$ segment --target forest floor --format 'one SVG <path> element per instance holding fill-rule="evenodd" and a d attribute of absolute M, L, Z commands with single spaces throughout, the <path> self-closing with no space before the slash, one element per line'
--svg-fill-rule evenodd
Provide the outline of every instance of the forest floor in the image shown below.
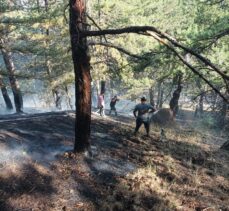
<path fill-rule="evenodd" d="M 56 113 L 51 113 L 23 115 L 18 116 L 10 115 L 0 118 L 0 211 L 22 210 L 27 211 L 54 211 L 93 210 L 154 210 L 211 211 L 219 210 L 224 211 L 229 210 L 229 153 L 218 149 L 227 138 L 225 135 L 215 131 L 205 130 L 196 122 L 185 120 L 177 121 L 173 128 L 165 129 L 166 137 L 160 138 L 160 128 L 153 127 L 150 138 L 144 136 L 143 128 L 137 137 L 133 136 L 134 124 L 134 119 L 122 116 L 109 116 L 103 118 L 95 114 L 92 115 L 92 133 L 91 137 L 93 157 L 65 152 L 73 148 L 74 140 L 74 126 L 75 116 L 73 112 L 62 112 Z"/>

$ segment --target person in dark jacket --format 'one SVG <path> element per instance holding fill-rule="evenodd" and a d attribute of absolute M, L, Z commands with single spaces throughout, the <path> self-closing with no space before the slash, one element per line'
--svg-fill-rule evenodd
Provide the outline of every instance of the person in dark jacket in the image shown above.
<path fill-rule="evenodd" d="M 155 110 L 153 106 L 145 102 L 147 101 L 145 97 L 143 97 L 141 98 L 141 103 L 135 106 L 135 108 L 133 112 L 134 116 L 136 119 L 136 125 L 134 134 L 136 135 L 138 131 L 143 123 L 146 130 L 147 135 L 149 138 L 150 126 L 150 113 L 154 112 Z"/>
<path fill-rule="evenodd" d="M 109 114 L 111 114 L 112 111 L 114 111 L 116 116 L 117 116 L 117 111 L 115 106 L 117 101 L 118 101 L 120 100 L 116 97 L 118 96 L 114 96 L 111 100 L 110 105 L 110 110 Z"/>

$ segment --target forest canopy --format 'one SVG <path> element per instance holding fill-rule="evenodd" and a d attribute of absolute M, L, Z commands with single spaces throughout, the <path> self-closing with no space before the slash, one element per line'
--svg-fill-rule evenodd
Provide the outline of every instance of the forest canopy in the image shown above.
<path fill-rule="evenodd" d="M 87 36 L 87 43 L 89 47 L 93 95 L 99 94 L 100 81 L 106 81 L 110 92 L 120 94 L 126 98 L 132 100 L 143 94 L 148 95 L 148 89 L 152 90 L 157 100 L 156 104 L 160 107 L 170 99 L 177 83 L 178 75 L 182 74 L 182 80 L 183 92 L 194 105 L 203 93 L 207 93 L 208 101 L 228 101 L 228 68 L 229 62 L 228 57 L 229 11 L 229 4 L 227 0 L 217 1 L 185 1 L 181 0 L 145 1 L 106 1 L 101 0 L 87 2 L 85 15 L 86 27 L 81 36 Z M 65 96 L 68 108 L 72 109 L 74 105 L 72 98 L 74 94 L 74 74 L 72 62 L 69 29 L 70 18 L 68 13 L 71 2 L 42 0 L 26 1 L 17 0 L 13 1 L 1 0 L 0 29 L 1 40 L 0 44 L 2 56 L 0 60 L 1 86 L 5 88 L 9 93 L 13 93 L 15 107 L 18 113 L 23 109 L 23 99 L 34 95 L 43 103 L 36 103 L 43 106 L 61 108 L 60 96 Z M 12 108 L 8 102 L 7 108 Z"/>

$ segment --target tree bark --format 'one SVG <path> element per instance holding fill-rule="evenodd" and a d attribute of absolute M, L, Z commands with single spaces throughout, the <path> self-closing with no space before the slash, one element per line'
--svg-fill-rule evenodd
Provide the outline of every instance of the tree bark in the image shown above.
<path fill-rule="evenodd" d="M 154 89 L 151 87 L 149 90 L 149 92 L 150 104 L 154 107 L 155 106 L 154 97 Z"/>
<path fill-rule="evenodd" d="M 55 107 L 60 110 L 61 110 L 61 94 L 60 90 L 56 88 L 57 89 L 53 90 L 54 97 L 55 101 Z"/>
<path fill-rule="evenodd" d="M 8 94 L 7 89 L 3 81 L 1 75 L 0 78 L 0 85 L 2 94 L 6 105 L 6 108 L 9 110 L 13 109 L 13 106 L 10 98 Z"/>
<path fill-rule="evenodd" d="M 181 82 L 182 76 L 180 73 L 178 76 L 177 85 L 177 89 L 174 91 L 172 99 L 170 101 L 169 106 L 170 104 L 170 109 L 173 111 L 174 117 L 177 115 L 179 107 L 178 102 L 179 102 L 180 94 L 182 90 Z"/>
<path fill-rule="evenodd" d="M 161 89 L 160 95 L 159 108 L 161 109 L 163 105 L 163 103 L 164 91 L 165 90 Z"/>
<path fill-rule="evenodd" d="M 106 81 L 101 81 L 101 89 L 100 94 L 105 94 L 106 90 Z"/>
<path fill-rule="evenodd" d="M 160 101 L 161 93 L 161 82 L 159 81 L 157 85 L 157 106 L 155 107 L 159 108 Z"/>
<path fill-rule="evenodd" d="M 90 144 L 90 135 L 91 113 L 91 86 L 90 63 L 90 58 L 88 54 L 88 49 L 87 42 L 86 38 L 82 36 L 82 31 L 86 29 L 86 7 L 85 0 L 69 0 L 70 10 L 69 8 L 70 18 L 70 34 L 72 51 L 73 65 L 74 63 L 75 81 L 76 105 L 76 123 L 75 127 L 76 137 L 74 149 L 74 152 L 84 152 L 89 150 Z"/>
<path fill-rule="evenodd" d="M 227 115 L 228 109 L 229 104 L 227 102 L 223 101 L 221 105 L 220 114 L 218 118 L 218 126 L 220 127 L 224 127 L 226 122 Z M 229 93 L 227 93 L 227 90 L 225 94 L 227 97 L 228 100 L 229 98 Z"/>
<path fill-rule="evenodd" d="M 211 94 L 213 97 L 212 107 L 212 111 L 215 112 L 217 104 L 217 97 L 218 97 L 217 93 L 211 93 Z"/>
<path fill-rule="evenodd" d="M 54 99 L 55 107 L 60 110 L 61 110 L 61 105 L 60 98 L 61 100 L 59 89 L 58 91 L 58 87 L 53 87 L 51 91 L 52 91 L 53 99 Z M 45 63 L 47 71 L 48 79 L 49 79 L 49 83 L 51 84 L 53 80 L 52 79 L 52 75 L 51 60 L 49 58 L 49 54 L 48 56 L 47 51 L 45 51 Z M 47 40 L 45 41 L 46 49 L 50 48 L 49 47 L 49 43 L 48 39 L 50 35 L 50 31 L 48 27 L 45 32 L 46 36 L 47 36 Z M 48 13 L 49 9 L 49 0 L 44 0 L 45 8 L 45 12 Z"/>
<path fill-rule="evenodd" d="M 6 68 L 8 71 L 9 75 L 9 79 L 12 90 L 14 97 L 14 101 L 17 114 L 18 113 L 22 112 L 23 106 L 23 100 L 19 85 L 17 80 L 14 74 L 15 72 L 15 68 L 12 57 L 12 54 L 5 49 L 3 47 L 1 50 L 5 64 Z"/>
<path fill-rule="evenodd" d="M 203 93 L 201 93 L 199 100 L 199 110 L 200 116 L 202 116 L 204 111 L 204 108 L 203 103 L 205 94 Z"/>
<path fill-rule="evenodd" d="M 65 83 L 64 87 L 67 98 L 68 104 L 70 109 L 73 110 L 73 108 L 71 100 L 71 96 L 69 94 L 69 90 L 67 85 Z"/>

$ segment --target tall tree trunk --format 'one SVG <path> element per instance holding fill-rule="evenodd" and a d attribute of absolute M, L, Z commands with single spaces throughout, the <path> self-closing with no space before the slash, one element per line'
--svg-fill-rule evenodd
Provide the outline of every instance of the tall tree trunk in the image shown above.
<path fill-rule="evenodd" d="M 106 81 L 101 81 L 101 89 L 100 94 L 105 94 L 106 90 Z"/>
<path fill-rule="evenodd" d="M 219 118 L 218 125 L 219 127 L 223 127 L 225 124 L 226 117 L 227 113 L 227 108 L 228 106 L 226 102 L 224 100 L 223 103 L 222 107 L 220 111 L 221 113 Z"/>
<path fill-rule="evenodd" d="M 213 92 L 211 95 L 213 95 L 212 109 L 213 112 L 215 112 L 217 105 L 217 100 L 218 94 Z"/>
<path fill-rule="evenodd" d="M 203 114 L 204 108 L 203 104 L 205 93 L 203 93 L 205 92 L 201 93 L 199 100 L 199 113 L 201 117 Z"/>
<path fill-rule="evenodd" d="M 17 114 L 18 113 L 22 112 L 23 106 L 23 100 L 19 85 L 17 80 L 14 74 L 15 74 L 15 68 L 12 57 L 12 54 L 5 49 L 3 47 L 1 50 L 5 64 L 6 68 L 8 71 L 9 75 L 9 79 L 12 91 L 14 96 L 14 101 Z"/>
<path fill-rule="evenodd" d="M 71 100 L 71 96 L 70 96 L 68 87 L 65 83 L 64 87 L 67 98 L 68 104 L 71 110 L 73 110 L 73 108 Z"/>
<path fill-rule="evenodd" d="M 55 90 L 54 92 L 53 92 L 55 100 L 55 105 L 57 109 L 61 110 L 61 94 L 60 90 L 56 89 Z"/>
<path fill-rule="evenodd" d="M 222 101 L 220 112 L 220 114 L 218 118 L 218 126 L 222 128 L 223 127 L 225 126 L 226 120 L 228 109 L 228 103 L 224 101 Z M 228 94 L 226 90 L 225 95 L 227 98 L 228 100 L 229 98 L 229 92 Z"/>
<path fill-rule="evenodd" d="M 170 109 L 173 111 L 174 117 L 177 115 L 179 107 L 178 102 L 179 102 L 180 94 L 182 90 L 181 82 L 182 78 L 182 74 L 179 74 L 177 78 L 178 78 L 177 81 L 177 89 L 174 91 L 172 99 L 170 101 L 169 106 L 170 104 Z"/>
<path fill-rule="evenodd" d="M 149 92 L 150 104 L 154 107 L 155 106 L 154 97 L 154 89 L 151 87 L 149 90 Z"/>
<path fill-rule="evenodd" d="M 200 79 L 197 79 L 196 82 L 197 87 L 200 89 L 200 95 L 197 107 L 196 106 L 195 116 L 198 117 L 202 117 L 204 112 L 204 106 L 203 106 L 205 94 L 205 90 L 201 83 Z"/>
<path fill-rule="evenodd" d="M 0 85 L 2 94 L 6 105 L 6 108 L 9 110 L 13 109 L 13 106 L 10 98 L 8 94 L 7 89 L 5 85 L 1 76 L 0 77 Z"/>
<path fill-rule="evenodd" d="M 37 0 L 37 8 L 38 14 L 40 11 L 40 5 L 39 0 Z"/>
<path fill-rule="evenodd" d="M 60 93 L 58 89 L 58 87 L 55 87 L 51 89 L 53 97 L 55 103 L 55 107 L 60 110 L 61 108 L 60 100 L 61 96 L 60 98 Z M 52 79 L 52 75 L 51 75 L 52 73 L 51 62 L 49 58 L 49 56 L 45 50 L 45 63 L 47 71 L 48 79 L 49 79 L 49 83 L 51 84 L 53 80 Z M 46 36 L 46 40 L 47 39 L 45 42 L 46 48 L 47 50 L 49 47 L 49 43 L 48 39 L 50 35 L 50 31 L 48 27 L 45 32 Z M 45 8 L 45 12 L 48 13 L 49 9 L 49 2 L 48 0 L 44 0 Z"/>
<path fill-rule="evenodd" d="M 158 91 L 157 96 L 157 108 L 159 108 L 160 101 L 161 95 L 161 88 L 162 82 L 159 81 L 157 85 L 157 93 Z"/>
<path fill-rule="evenodd" d="M 204 110 L 203 101 L 204 103 L 205 92 L 204 91 L 200 94 L 198 104 L 196 105 L 195 114 L 194 112 L 194 117 L 197 117 L 198 118 L 203 116 Z"/>
<path fill-rule="evenodd" d="M 91 86 L 90 63 L 90 58 L 88 54 L 88 50 L 87 41 L 85 37 L 83 39 L 81 32 L 86 29 L 86 7 L 85 0 L 69 0 L 70 9 L 69 14 L 70 12 L 70 32 L 72 51 L 73 65 L 74 63 L 75 81 L 76 105 L 76 123 L 75 127 L 76 137 L 74 149 L 75 152 L 83 152 L 88 150 L 90 146 L 90 135 L 91 113 Z"/>
<path fill-rule="evenodd" d="M 44 0 L 45 5 L 45 9 L 46 13 L 48 13 L 49 1 L 48 0 Z M 48 37 L 49 33 L 49 28 L 47 28 L 46 30 L 46 34 Z"/>
<path fill-rule="evenodd" d="M 161 89 L 160 96 L 159 107 L 161 110 L 163 103 L 164 91 L 165 90 Z"/>

